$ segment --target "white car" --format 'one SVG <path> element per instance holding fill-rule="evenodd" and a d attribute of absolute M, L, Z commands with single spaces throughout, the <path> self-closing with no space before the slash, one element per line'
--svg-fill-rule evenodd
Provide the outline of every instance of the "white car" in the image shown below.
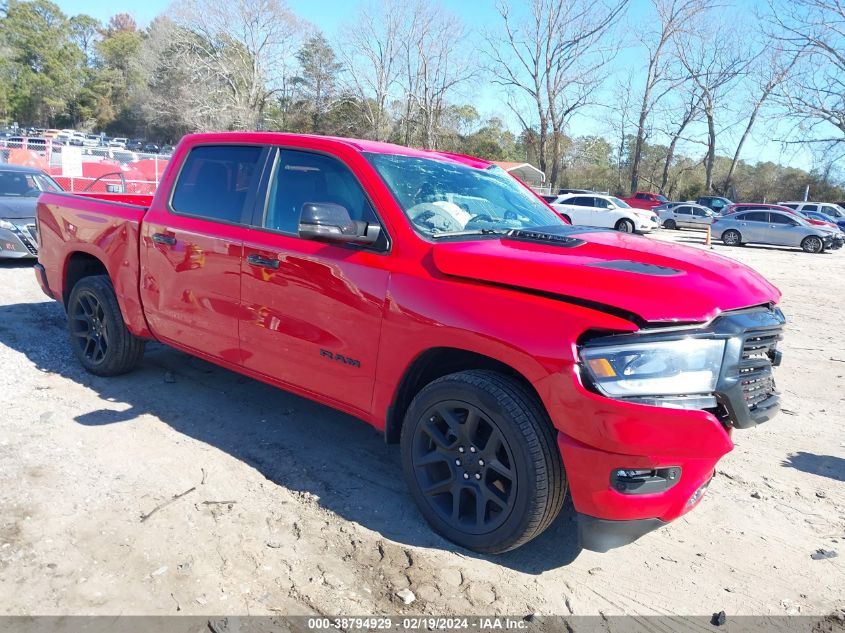
<path fill-rule="evenodd" d="M 108 148 L 114 148 L 125 149 L 128 139 L 123 137 L 117 137 L 112 139 L 108 143 Z"/>
<path fill-rule="evenodd" d="M 613 196 L 598 194 L 579 194 L 561 195 L 550 204 L 560 214 L 574 224 L 588 226 L 610 228 L 629 233 L 646 233 L 656 229 L 660 226 L 660 218 L 652 211 L 633 208 L 623 201 Z"/>
<path fill-rule="evenodd" d="M 817 212 L 828 216 L 836 220 L 845 219 L 845 209 L 836 204 L 819 202 L 778 202 L 777 204 L 790 208 L 801 213 L 812 212 Z"/>

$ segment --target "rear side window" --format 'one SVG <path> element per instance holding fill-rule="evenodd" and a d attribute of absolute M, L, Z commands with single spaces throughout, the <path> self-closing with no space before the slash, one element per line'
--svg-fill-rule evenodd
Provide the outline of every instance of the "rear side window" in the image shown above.
<path fill-rule="evenodd" d="M 764 222 L 768 222 L 768 213 L 760 211 L 754 211 L 745 213 L 739 218 L 742 220 L 747 221 Z"/>
<path fill-rule="evenodd" d="M 688 206 L 680 206 L 675 209 L 675 213 L 677 214 L 684 215 L 690 215 L 692 209 Z"/>
<path fill-rule="evenodd" d="M 797 204 L 782 204 L 781 206 L 787 207 L 792 209 L 794 210 L 798 210 L 796 209 L 800 206 Z"/>
<path fill-rule="evenodd" d="M 564 203 L 568 204 L 578 206 L 592 207 L 594 203 L 594 199 L 591 197 L 587 197 L 582 196 L 578 197 L 574 197 Z"/>
<path fill-rule="evenodd" d="M 809 205 L 805 205 L 802 207 L 802 211 L 818 211 L 818 205 L 812 204 L 807 204 Z"/>
<path fill-rule="evenodd" d="M 235 223 L 242 223 L 250 192 L 255 192 L 260 178 L 263 148 L 256 146 L 221 145 L 217 146 L 199 146 L 192 149 L 186 159 L 174 188 L 171 205 L 175 212 L 207 219 Z"/>
<path fill-rule="evenodd" d="M 374 224 L 380 223 L 361 185 L 346 165 L 332 157 L 308 152 L 282 149 L 270 190 L 264 226 L 269 229 L 291 234 L 298 234 L 299 220 L 303 205 L 307 203 L 333 203 L 345 207 L 352 219 Z"/>

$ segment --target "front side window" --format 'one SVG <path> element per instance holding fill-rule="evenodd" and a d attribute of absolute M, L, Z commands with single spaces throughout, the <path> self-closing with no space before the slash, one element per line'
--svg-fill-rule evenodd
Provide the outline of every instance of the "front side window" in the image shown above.
<path fill-rule="evenodd" d="M 609 202 L 603 198 L 596 197 L 592 200 L 594 200 L 593 205 L 597 208 L 605 209 L 609 208 Z"/>
<path fill-rule="evenodd" d="M 826 205 L 822 207 L 821 212 L 828 216 L 832 218 L 840 218 L 845 217 L 844 213 L 841 213 L 837 206 L 830 205 Z"/>
<path fill-rule="evenodd" d="M 784 214 L 772 212 L 770 215 L 770 222 L 774 224 L 778 224 L 794 226 L 798 223 L 792 219 Z"/>
<path fill-rule="evenodd" d="M 378 219 L 361 185 L 347 166 L 337 159 L 324 155 L 304 151 L 281 149 L 279 159 L 271 184 L 264 224 L 265 228 L 294 235 L 298 234 L 300 217 L 303 205 L 307 203 L 331 203 L 344 207 L 352 220 L 378 224 Z"/>
<path fill-rule="evenodd" d="M 376 170 L 416 230 L 426 237 L 439 237 L 468 232 L 499 231 L 545 227 L 563 227 L 568 226 L 532 193 L 499 167 L 478 168 L 449 160 L 394 154 L 364 153 L 366 157 Z M 574 199 L 568 199 L 561 204 L 575 204 Z"/>
<path fill-rule="evenodd" d="M 243 222 L 249 193 L 256 190 L 261 174 L 263 148 L 255 146 L 220 145 L 216 146 L 198 146 L 192 149 L 186 159 L 174 188 L 171 204 L 174 211 L 181 214 L 196 216 L 206 219 L 236 223 Z"/>

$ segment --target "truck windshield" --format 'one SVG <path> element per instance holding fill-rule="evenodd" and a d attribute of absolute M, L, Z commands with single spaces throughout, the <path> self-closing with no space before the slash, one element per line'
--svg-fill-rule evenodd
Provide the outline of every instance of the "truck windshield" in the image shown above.
<path fill-rule="evenodd" d="M 366 157 L 378 172 L 417 231 L 428 237 L 447 237 L 452 234 L 481 233 L 488 231 L 501 231 L 565 225 L 563 221 L 534 195 L 500 168 L 496 166 L 481 169 L 450 161 L 390 154 L 365 153 Z"/>

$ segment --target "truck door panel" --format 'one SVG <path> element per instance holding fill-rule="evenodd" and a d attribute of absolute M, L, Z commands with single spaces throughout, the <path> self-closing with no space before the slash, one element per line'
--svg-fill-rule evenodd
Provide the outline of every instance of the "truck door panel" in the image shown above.
<path fill-rule="evenodd" d="M 234 363 L 240 363 L 238 328 L 240 315 L 240 276 L 244 234 L 250 230 L 242 222 L 251 215 L 255 192 L 269 150 L 258 146 L 197 146 L 188 155 L 175 185 L 169 209 L 151 208 L 144 219 L 141 248 L 141 294 L 150 328 L 156 337 L 186 346 L 203 353 Z"/>
<path fill-rule="evenodd" d="M 240 337 L 246 367 L 295 386 L 321 394 L 364 411 L 369 411 L 375 377 L 382 317 L 389 274 L 385 266 L 386 254 L 364 248 L 303 239 L 297 236 L 299 212 L 305 202 L 329 202 L 346 207 L 354 220 L 378 221 L 369 201 L 351 171 L 336 158 L 303 151 L 281 149 L 269 193 L 262 231 L 256 231 L 245 241 L 242 268 L 242 294 L 243 310 Z"/>

